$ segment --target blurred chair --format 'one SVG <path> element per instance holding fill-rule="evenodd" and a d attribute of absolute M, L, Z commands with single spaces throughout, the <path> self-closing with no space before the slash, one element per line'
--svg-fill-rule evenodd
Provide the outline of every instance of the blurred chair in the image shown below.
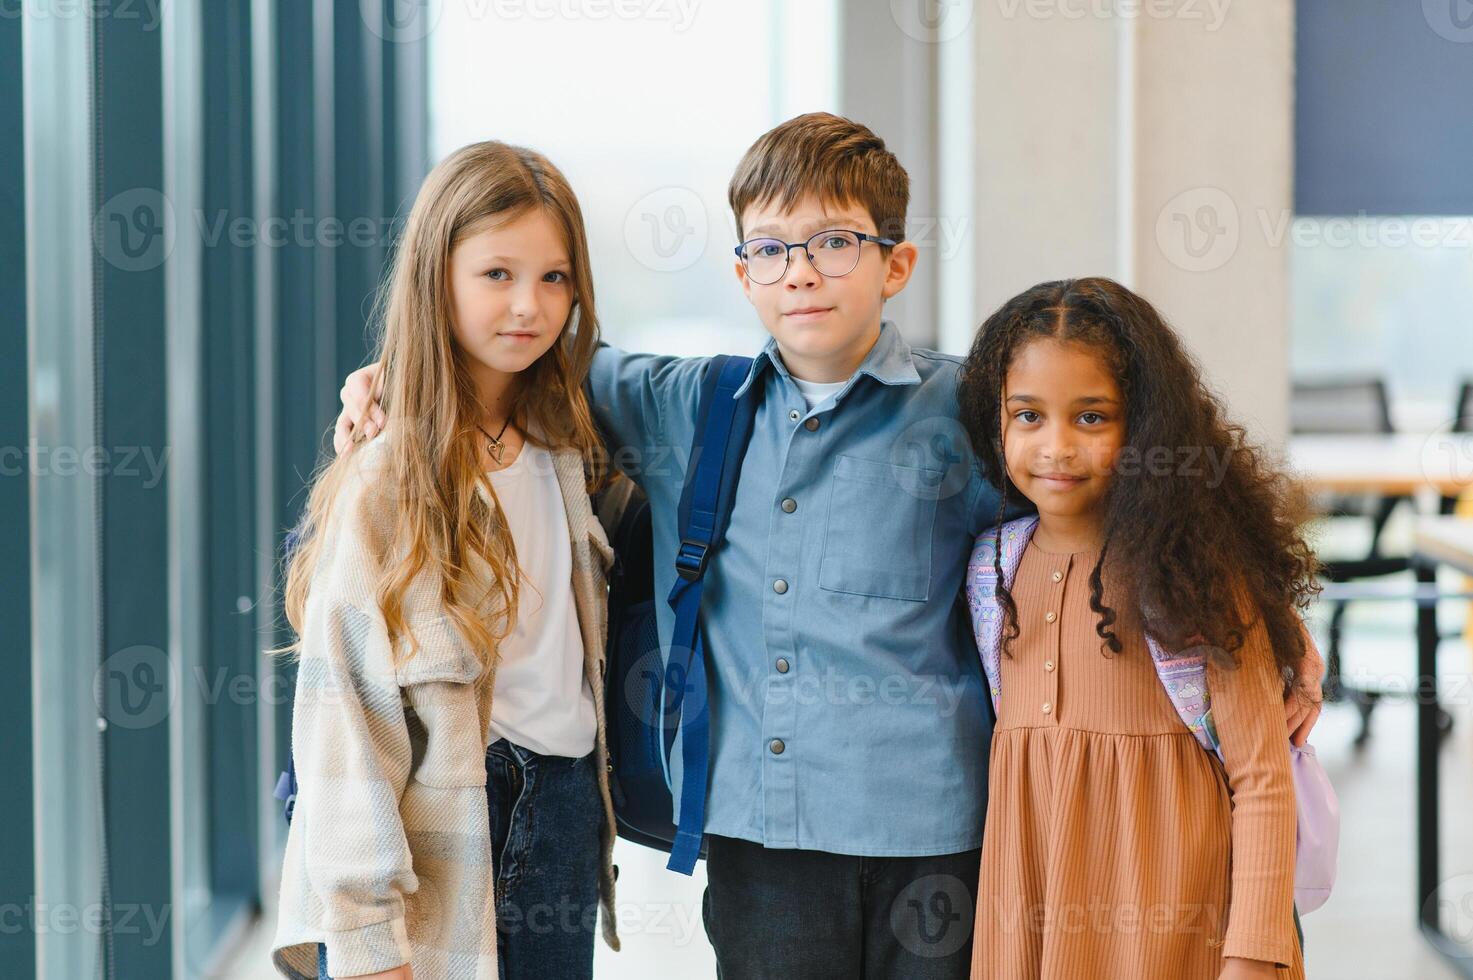
<path fill-rule="evenodd" d="M 1465 380 L 1461 385 L 1455 404 L 1451 431 L 1455 433 L 1473 433 L 1473 380 Z M 1473 488 L 1469 488 L 1460 496 L 1442 497 L 1440 509 L 1443 515 L 1460 515 L 1473 519 Z M 1473 609 L 1470 609 L 1462 636 L 1473 647 Z M 1473 591 L 1473 576 L 1464 579 L 1465 591 Z"/>
<path fill-rule="evenodd" d="M 1461 385 L 1455 403 L 1451 431 L 1455 433 L 1466 433 L 1473 432 L 1473 380 L 1465 380 Z M 1455 513 L 1459 499 L 1457 495 L 1442 498 L 1440 508 L 1442 515 L 1451 515 Z"/>
<path fill-rule="evenodd" d="M 1394 434 L 1389 398 L 1384 380 L 1378 377 L 1295 380 L 1291 400 L 1291 427 L 1294 434 L 1377 435 Z M 1324 565 L 1322 579 L 1339 584 L 1407 572 L 1412 568 L 1408 556 L 1386 555 L 1382 549 L 1382 534 L 1396 506 L 1411 498 L 1399 495 L 1334 493 L 1321 495 L 1316 503 L 1322 517 L 1338 524 L 1369 522 L 1369 545 L 1365 554 L 1320 558 Z M 1369 733 L 1370 716 L 1382 692 L 1353 688 L 1344 682 L 1341 658 L 1342 624 L 1352 598 L 1330 599 L 1332 610 L 1329 623 L 1324 690 L 1327 701 L 1348 700 L 1356 705 L 1362 718 L 1356 744 L 1363 744 Z"/>

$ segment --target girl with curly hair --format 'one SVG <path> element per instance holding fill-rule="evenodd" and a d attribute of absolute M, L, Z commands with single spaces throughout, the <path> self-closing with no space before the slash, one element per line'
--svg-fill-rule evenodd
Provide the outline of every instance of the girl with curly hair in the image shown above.
<path fill-rule="evenodd" d="M 1314 594 L 1315 558 L 1300 533 L 1300 498 L 1210 392 L 1179 338 L 1147 301 L 1107 278 L 1041 283 L 1007 302 L 982 326 L 962 374 L 961 417 L 985 472 L 1001 491 L 1003 509 L 1021 494 L 1039 513 L 1003 524 L 979 537 L 967 583 L 974 624 L 988 672 L 997 711 L 973 953 L 973 978 L 1129 977 L 1216 980 L 1304 976 L 1293 911 L 1296 817 L 1289 748 L 1283 726 L 1285 696 L 1297 697 L 1307 645 L 1298 612 Z M 1220 758 L 1203 750 L 1157 662 L 1196 664 L 1207 690 L 1189 691 L 1217 740 Z"/>

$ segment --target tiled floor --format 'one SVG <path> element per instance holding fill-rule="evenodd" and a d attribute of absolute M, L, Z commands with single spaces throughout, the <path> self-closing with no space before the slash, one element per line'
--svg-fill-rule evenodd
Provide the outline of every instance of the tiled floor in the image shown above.
<path fill-rule="evenodd" d="M 1334 896 L 1324 908 L 1304 919 L 1309 977 L 1330 980 L 1451 980 L 1453 974 L 1428 950 L 1416 931 L 1414 912 L 1414 711 L 1409 704 L 1392 701 L 1376 709 L 1371 740 L 1362 751 L 1352 748 L 1358 718 L 1350 707 L 1331 707 L 1320 721 L 1314 741 L 1339 794 L 1343 820 L 1339 878 Z M 624 950 L 617 955 L 599 945 L 595 973 L 602 980 L 714 977 L 713 959 L 700 920 L 701 875 L 689 880 L 666 872 L 660 855 L 620 842 L 617 860 L 621 867 L 619 911 Z M 1473 941 L 1473 751 L 1473 655 L 1463 644 L 1447 643 L 1440 660 L 1445 700 L 1456 716 L 1456 727 L 1443 751 L 1443 871 L 1452 924 Z M 1404 609 L 1374 607 L 1352 610 L 1354 631 L 1346 647 L 1348 675 L 1392 685 L 1412 672 L 1411 613 Z M 228 980 L 267 980 L 274 975 L 265 956 L 269 938 L 262 930 L 239 955 Z M 1456 608 L 1444 610 L 1445 629 L 1459 620 Z"/>

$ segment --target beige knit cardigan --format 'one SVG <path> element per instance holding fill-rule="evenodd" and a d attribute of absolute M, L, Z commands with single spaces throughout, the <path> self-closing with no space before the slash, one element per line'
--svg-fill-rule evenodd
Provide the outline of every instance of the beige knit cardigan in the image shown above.
<path fill-rule="evenodd" d="M 496 980 L 495 884 L 483 761 L 488 740 L 494 670 L 483 677 L 479 659 L 439 611 L 435 590 L 426 584 L 411 588 L 405 602 L 406 619 L 421 649 L 397 669 L 373 590 L 400 511 L 382 473 L 390 432 L 354 450 L 351 471 L 334 505 L 310 588 L 295 697 L 292 741 L 300 787 L 285 851 L 273 961 L 281 974 L 294 980 L 316 980 L 318 942 L 327 944 L 329 974 L 346 977 L 412 964 L 416 980 Z M 603 680 L 607 626 L 607 571 L 614 557 L 606 534 L 591 510 L 581 457 L 574 449 L 552 453 L 567 516 L 573 558 L 572 588 L 584 646 L 585 675 L 594 694 L 597 723 L 595 754 L 602 801 L 600 904 L 603 940 L 616 951 L 612 849 L 616 829 L 610 795 Z"/>

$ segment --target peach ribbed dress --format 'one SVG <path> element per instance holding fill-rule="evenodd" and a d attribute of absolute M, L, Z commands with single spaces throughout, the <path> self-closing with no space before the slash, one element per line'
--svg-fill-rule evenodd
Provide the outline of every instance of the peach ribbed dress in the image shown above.
<path fill-rule="evenodd" d="M 991 754 L 989 804 L 980 875 L 972 968 L 972 980 L 1216 980 L 1228 955 L 1278 962 L 1280 978 L 1303 978 L 1302 959 L 1292 919 L 1295 811 L 1282 699 L 1265 628 L 1257 623 L 1238 652 L 1237 670 L 1208 669 L 1214 716 L 1227 764 L 1208 754 L 1184 727 L 1152 667 L 1143 634 L 1133 618 L 1121 614 L 1114 628 L 1124 644 L 1121 654 L 1102 654 L 1089 601 L 1089 576 L 1099 553 L 1054 554 L 1028 546 L 1013 587 L 1021 633 L 1001 662 L 1002 692 Z"/>

